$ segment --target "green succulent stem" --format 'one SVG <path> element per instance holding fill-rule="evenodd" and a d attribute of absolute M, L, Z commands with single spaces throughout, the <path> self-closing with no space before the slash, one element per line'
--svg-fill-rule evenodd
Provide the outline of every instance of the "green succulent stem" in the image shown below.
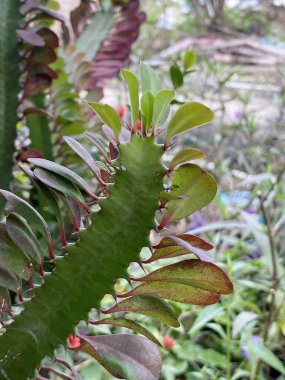
<path fill-rule="evenodd" d="M 19 82 L 20 72 L 19 65 L 20 59 L 18 49 L 18 39 L 16 31 L 18 28 L 21 17 L 19 12 L 20 0 L 1 0 L 0 3 L 0 188 L 5 189 L 9 189 L 12 176 L 14 145 L 16 134 L 16 124 L 18 120 L 17 112 L 18 102 L 18 94 L 20 89 Z M 0 214 L 2 214 L 4 202 L 1 198 L 0 203 Z"/>
<path fill-rule="evenodd" d="M 25 309 L 15 320 L 0 339 L 0 380 L 23 380 L 33 375 L 36 368 L 44 356 L 53 354 L 54 349 L 61 344 L 65 344 L 68 334 L 73 332 L 79 321 L 88 317 L 88 313 L 92 307 L 99 308 L 102 297 L 106 294 L 112 294 L 114 290 L 113 285 L 118 278 L 127 278 L 127 268 L 130 262 L 138 261 L 141 248 L 149 245 L 149 233 L 155 226 L 154 217 L 158 204 L 159 195 L 163 188 L 162 180 L 165 170 L 161 163 L 162 147 L 155 144 L 153 138 L 143 138 L 134 134 L 129 143 L 120 145 L 119 149 L 120 153 L 116 163 L 119 168 L 115 175 L 114 184 L 109 186 L 109 197 L 100 201 L 100 211 L 91 215 L 91 224 L 87 229 L 80 231 L 77 243 L 68 245 L 67 250 L 68 254 L 65 258 L 57 259 L 56 268 L 52 274 L 46 276 L 45 284 L 41 287 L 36 289 L 34 298 L 25 304 Z"/>

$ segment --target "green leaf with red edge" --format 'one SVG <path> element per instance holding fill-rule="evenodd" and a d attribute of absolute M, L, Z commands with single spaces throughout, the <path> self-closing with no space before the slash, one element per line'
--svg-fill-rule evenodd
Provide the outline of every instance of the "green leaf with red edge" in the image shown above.
<path fill-rule="evenodd" d="M 197 236 L 189 234 L 180 234 L 175 236 L 169 236 L 163 237 L 159 243 L 152 247 L 156 249 L 167 247 L 175 245 L 177 245 L 177 241 L 173 238 L 178 238 L 183 240 L 193 246 L 207 251 L 212 249 L 214 248 L 212 244 L 208 242 Z"/>
<path fill-rule="evenodd" d="M 99 182 L 104 184 L 104 183 L 101 178 L 100 169 L 91 155 L 88 150 L 85 149 L 81 144 L 71 137 L 66 136 L 65 135 L 64 140 L 76 154 L 80 157 L 81 157 L 91 170 L 96 178 Z"/>
<path fill-rule="evenodd" d="M 190 259 L 166 266 L 154 271 L 147 275 L 139 278 L 130 277 L 132 281 L 147 282 L 159 281 L 166 282 L 170 282 L 169 287 L 171 287 L 173 282 L 179 284 L 189 285 L 192 287 L 205 290 L 216 293 L 223 294 L 230 294 L 233 290 L 233 286 L 230 280 L 224 271 L 214 264 L 195 259 Z"/>
<path fill-rule="evenodd" d="M 83 190 L 89 195 L 93 198 L 97 199 L 97 197 L 94 193 L 91 187 L 85 180 L 73 171 L 63 166 L 48 160 L 39 158 L 32 158 L 27 161 L 41 168 L 46 169 L 49 171 L 58 175 L 69 181 L 74 185 Z"/>
<path fill-rule="evenodd" d="M 24 218 L 19 215 L 15 213 L 11 213 L 7 216 L 6 221 L 7 231 L 10 237 L 16 245 L 28 255 L 32 260 L 38 264 L 42 264 L 45 254 L 37 238 L 31 229 L 28 223 Z"/>
<path fill-rule="evenodd" d="M 159 200 L 162 207 L 164 207 L 167 203 L 168 202 L 172 200 L 177 200 L 180 198 L 175 196 L 176 195 L 171 194 L 168 192 L 163 191 L 163 192 L 160 193 L 160 197 Z"/>
<path fill-rule="evenodd" d="M 34 174 L 39 181 L 57 191 L 66 195 L 68 195 L 80 203 L 84 203 L 85 202 L 83 197 L 81 193 L 77 187 L 71 182 L 63 177 L 52 172 L 48 170 L 46 170 L 39 168 L 34 169 Z"/>
<path fill-rule="evenodd" d="M 187 164 L 180 167 L 175 171 L 172 182 L 173 189 L 170 190 L 170 194 L 181 198 L 178 200 L 172 200 L 166 204 L 166 208 L 164 212 L 163 219 L 164 221 L 177 220 L 188 216 L 207 205 L 209 202 L 213 200 L 216 194 L 217 188 L 216 182 L 213 176 L 196 165 L 192 164 Z"/>
<path fill-rule="evenodd" d="M 159 298 L 145 295 L 138 295 L 124 300 L 118 303 L 109 309 L 101 311 L 105 314 L 110 314 L 116 312 L 130 312 L 139 313 L 147 316 L 173 327 L 179 327 L 180 324 L 172 310 L 168 304 Z"/>
<path fill-rule="evenodd" d="M 212 249 L 213 247 L 211 244 L 196 236 L 188 234 L 180 234 L 182 235 L 164 237 L 160 242 L 160 243 L 152 247 L 155 250 L 150 258 L 142 262 L 149 263 L 154 261 L 160 259 L 175 257 L 191 253 L 195 254 L 199 259 L 207 261 L 213 261 L 213 258 L 203 251 L 205 250 L 207 251 Z"/>
<path fill-rule="evenodd" d="M 40 116 L 44 116 L 50 118 L 52 118 L 52 115 L 47 112 L 46 110 L 34 107 L 29 107 L 25 109 L 24 108 L 23 115 L 25 116 L 31 114 L 36 114 Z"/>
<path fill-rule="evenodd" d="M 5 269 L 13 272 L 20 277 L 28 281 L 32 277 L 33 271 L 33 266 L 31 265 L 31 261 L 27 255 L 16 245 L 10 237 L 7 231 L 5 224 L 0 223 L 0 266 Z"/>
<path fill-rule="evenodd" d="M 192 253 L 188 250 L 184 249 L 177 245 L 175 246 L 171 246 L 163 248 L 157 249 L 155 250 L 150 258 L 142 261 L 144 263 L 150 263 L 160 259 L 165 259 L 173 257 L 177 257 Z"/>
<path fill-rule="evenodd" d="M 38 74 L 43 74 L 53 79 L 56 79 L 58 76 L 58 74 L 45 63 L 35 63 L 31 65 L 28 70 L 28 77 L 32 77 Z"/>
<path fill-rule="evenodd" d="M 199 305 L 208 305 L 216 303 L 220 298 L 220 294 L 211 292 L 180 283 L 165 281 L 166 282 L 155 281 L 153 282 L 147 282 L 140 285 L 129 292 L 125 294 L 116 295 L 120 298 L 141 295 L 147 295 L 161 298 L 171 300 L 177 302 L 188 304 Z"/>
<path fill-rule="evenodd" d="M 125 328 L 130 329 L 139 333 L 143 335 L 152 341 L 156 344 L 160 346 L 161 345 L 160 343 L 154 335 L 148 330 L 136 322 L 125 318 L 110 317 L 112 318 L 107 318 L 96 321 L 90 321 L 90 323 L 95 325 L 108 324 L 114 326 L 124 327 Z"/>
<path fill-rule="evenodd" d="M 21 289 L 21 283 L 17 276 L 14 274 L 4 269 L 0 268 L 0 288 L 2 288 L 3 287 L 15 292 L 16 293 L 18 293 Z M 0 306 L 0 311 L 1 309 L 1 304 Z"/>
<path fill-rule="evenodd" d="M 121 131 L 121 121 L 117 113 L 114 108 L 106 104 L 102 104 L 94 102 L 87 102 L 90 107 L 95 111 L 98 116 L 103 122 L 104 123 L 112 129 L 117 139 L 118 139 L 119 135 Z"/>
<path fill-rule="evenodd" d="M 209 108 L 202 104 L 197 102 L 190 102 L 183 105 L 175 112 L 170 121 L 167 127 L 166 134 L 166 141 L 169 142 L 171 138 L 182 133 L 191 129 L 208 123 L 212 121 L 214 117 L 213 112 Z"/>
<path fill-rule="evenodd" d="M 36 63 L 43 63 L 48 64 L 53 62 L 56 61 L 57 57 L 55 51 L 51 48 L 48 46 L 45 46 L 41 47 L 34 47 L 31 52 L 28 58 L 28 60 Z"/>
<path fill-rule="evenodd" d="M 200 159 L 204 159 L 205 158 L 205 154 L 200 150 L 195 148 L 185 148 L 177 153 L 170 163 L 169 168 L 170 170 L 174 170 L 177 167 L 184 164 L 194 160 Z"/>
<path fill-rule="evenodd" d="M 84 352 L 90 355 L 94 358 L 114 376 L 118 378 L 129 380 L 158 380 L 161 372 L 162 362 L 159 350 L 156 344 L 141 336 L 128 334 L 117 334 L 115 335 L 87 336 L 83 335 L 78 335 L 83 342 L 77 350 Z"/>

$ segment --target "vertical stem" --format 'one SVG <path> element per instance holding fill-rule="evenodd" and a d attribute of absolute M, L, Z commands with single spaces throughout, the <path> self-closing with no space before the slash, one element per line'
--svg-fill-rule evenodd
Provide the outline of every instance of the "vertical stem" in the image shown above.
<path fill-rule="evenodd" d="M 227 380 L 231 380 L 231 323 L 229 307 L 229 303 L 227 301 L 226 310 L 226 324 L 227 322 L 226 329 L 227 338 L 226 351 L 226 378 Z"/>

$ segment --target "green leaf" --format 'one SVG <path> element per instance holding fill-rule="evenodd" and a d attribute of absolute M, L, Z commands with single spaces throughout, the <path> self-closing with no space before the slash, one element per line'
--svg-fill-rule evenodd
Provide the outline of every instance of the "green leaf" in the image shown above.
<path fill-rule="evenodd" d="M 35 176 L 39 180 L 44 184 L 64 194 L 70 195 L 71 197 L 80 203 L 84 203 L 84 199 L 82 195 L 76 186 L 71 182 L 63 177 L 46 170 L 40 168 L 36 168 L 34 171 Z"/>
<path fill-rule="evenodd" d="M 270 367 L 275 369 L 284 375 L 285 375 L 285 366 L 281 360 L 268 348 L 262 343 L 258 343 L 253 341 L 254 340 L 251 340 L 247 342 L 247 346 L 251 355 L 255 358 L 259 359 L 270 366 Z"/>
<path fill-rule="evenodd" d="M 128 298 L 118 303 L 110 309 L 101 311 L 106 314 L 123 311 L 126 312 L 131 312 L 143 314 L 170 326 L 177 327 L 180 325 L 175 315 L 172 310 L 167 303 L 161 300 L 159 298 L 148 296 L 141 295 Z"/>
<path fill-rule="evenodd" d="M 141 99 L 141 111 L 143 124 L 143 128 L 145 132 L 148 132 L 148 130 L 151 125 L 152 117 L 153 117 L 154 97 L 150 91 L 146 91 L 143 95 Z"/>
<path fill-rule="evenodd" d="M 21 283 L 17 277 L 17 276 L 10 272 L 4 269 L 0 268 L 0 287 L 3 287 L 13 291 L 18 294 L 21 289 Z M 1 304 L 0 307 L 1 309 Z"/>
<path fill-rule="evenodd" d="M 142 87 L 142 92 L 143 94 L 148 91 L 152 93 L 155 97 L 158 94 L 161 89 L 161 82 L 159 77 L 155 71 L 149 66 L 142 62 L 140 64 L 140 72 Z"/>
<path fill-rule="evenodd" d="M 221 314 L 224 310 L 224 308 L 217 304 L 215 305 L 211 305 L 204 308 L 200 311 L 198 316 L 197 318 L 191 327 L 190 331 L 189 329 L 189 335 L 190 333 L 192 337 L 193 336 L 210 321 L 214 319 L 217 315 Z"/>
<path fill-rule="evenodd" d="M 124 68 L 121 72 L 125 81 L 126 82 L 128 86 L 130 102 L 131 112 L 131 125 L 134 126 L 136 122 L 139 118 L 139 86 L 137 77 L 130 71 L 125 69 Z"/>
<path fill-rule="evenodd" d="M 199 149 L 193 148 L 186 148 L 178 152 L 172 160 L 169 166 L 169 170 L 173 170 L 177 167 L 183 164 L 188 163 L 193 160 L 201 159 L 205 159 L 205 154 L 201 151 Z"/>
<path fill-rule="evenodd" d="M 172 200 L 166 204 L 166 209 L 163 218 L 165 220 L 177 220 L 188 216 L 207 205 L 211 201 L 212 201 L 216 194 L 217 188 L 216 182 L 213 176 L 196 165 L 192 164 L 187 164 L 180 167 L 175 171 L 172 183 L 172 185 L 175 185 L 175 189 L 171 190 L 170 193 L 181 198 L 178 200 Z"/>
<path fill-rule="evenodd" d="M 94 102 L 88 102 L 89 106 L 94 110 L 98 116 L 102 121 L 104 123 L 112 129 L 116 137 L 117 140 L 121 131 L 121 121 L 115 109 L 110 106 L 106 104 L 102 104 Z"/>
<path fill-rule="evenodd" d="M 220 294 L 211 292 L 201 289 L 192 287 L 192 286 L 179 283 L 175 282 L 161 281 L 155 281 L 153 282 L 148 282 L 138 286 L 129 292 L 125 294 L 116 295 L 119 297 L 128 297 L 140 295 L 148 295 L 187 304 L 202 305 L 208 305 L 216 303 L 220 299 Z"/>
<path fill-rule="evenodd" d="M 162 248 L 172 246 L 176 246 L 177 244 L 177 239 L 181 239 L 194 247 L 196 247 L 207 251 L 213 249 L 213 245 L 207 242 L 201 238 L 197 236 L 189 234 L 180 234 L 175 236 L 169 236 L 163 237 L 159 243 L 156 245 L 152 247 L 156 249 L 158 248 Z"/>
<path fill-rule="evenodd" d="M 156 344 L 160 346 L 161 344 L 153 334 L 145 328 L 136 322 L 133 321 L 128 319 L 112 317 L 113 318 L 107 318 L 96 321 L 91 321 L 90 323 L 95 325 L 108 324 L 113 326 L 117 326 L 122 327 L 133 330 L 143 335 L 152 341 Z"/>
<path fill-rule="evenodd" d="M 151 123 L 154 129 L 155 130 L 157 126 L 163 123 L 169 114 L 170 106 L 171 101 L 174 99 L 175 95 L 175 91 L 171 89 L 166 89 L 162 90 L 156 95 L 154 99 L 153 112 L 152 121 Z"/>
<path fill-rule="evenodd" d="M 184 53 L 183 60 L 183 66 L 185 70 L 188 70 L 192 65 L 196 63 L 197 59 L 197 57 L 195 53 L 191 51 L 187 51 Z"/>
<path fill-rule="evenodd" d="M 6 219 L 7 231 L 10 237 L 16 245 L 26 253 L 32 260 L 38 264 L 42 264 L 45 255 L 36 237 L 28 224 L 26 220 L 19 215 L 15 213 L 10 213 Z"/>
<path fill-rule="evenodd" d="M 16 274 L 18 276 L 28 281 L 32 277 L 33 271 L 33 266 L 30 266 L 31 262 L 29 258 L 13 241 L 10 237 L 4 224 L 0 223 L 0 267 L 1 267 Z"/>
<path fill-rule="evenodd" d="M 183 74 L 178 65 L 176 64 L 172 65 L 171 64 L 170 71 L 170 77 L 173 84 L 174 88 L 177 88 L 182 86 L 184 81 Z"/>
<path fill-rule="evenodd" d="M 190 102 L 183 105 L 175 112 L 170 121 L 167 127 L 166 133 L 166 137 L 167 143 L 174 136 L 178 135 L 193 128 L 206 124 L 212 121 L 214 117 L 213 112 L 207 107 L 200 103 L 196 102 Z"/>
<path fill-rule="evenodd" d="M 173 282 L 179 284 L 189 285 L 193 287 L 221 294 L 228 294 L 232 293 L 233 289 L 232 283 L 224 271 L 214 264 L 194 259 L 193 259 L 183 261 L 158 269 L 143 277 L 138 278 L 130 277 L 132 281 L 147 282 L 159 281 L 166 282 Z M 169 288 L 173 285 L 169 284 Z"/>
<path fill-rule="evenodd" d="M 157 249 L 155 250 L 150 258 L 146 260 L 143 260 L 143 263 L 150 263 L 160 259 L 164 259 L 168 258 L 177 257 L 192 253 L 188 250 L 181 247 L 181 246 L 175 245 L 177 246 L 171 246 L 163 248 Z"/>
<path fill-rule="evenodd" d="M 52 246 L 50 231 L 48 226 L 44 219 L 39 212 L 32 207 L 28 202 L 8 191 L 2 190 L 0 188 L 0 194 L 5 197 L 7 201 L 12 207 L 15 212 L 24 216 L 26 220 L 29 220 L 29 225 L 37 231 L 41 233 L 44 238 L 49 242 L 49 246 Z"/>
<path fill-rule="evenodd" d="M 147 339 L 138 335 L 122 334 L 117 334 L 115 335 L 103 335 L 94 337 L 90 336 L 80 335 L 79 336 L 83 343 L 78 349 L 92 356 L 114 376 L 117 378 L 129 380 L 159 380 L 162 363 L 159 350 L 155 344 Z"/>
<path fill-rule="evenodd" d="M 39 158 L 31 158 L 27 160 L 33 164 L 41 168 L 46 169 L 51 173 L 55 173 L 58 177 L 63 177 L 63 179 L 65 179 L 69 181 L 74 185 L 82 189 L 89 195 L 93 198 L 97 199 L 96 195 L 94 193 L 88 183 L 77 174 L 73 171 L 63 166 L 48 160 L 43 159 Z"/>

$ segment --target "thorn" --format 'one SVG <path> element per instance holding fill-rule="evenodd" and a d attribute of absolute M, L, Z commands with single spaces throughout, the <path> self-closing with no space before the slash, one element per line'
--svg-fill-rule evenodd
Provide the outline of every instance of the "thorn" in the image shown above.
<path fill-rule="evenodd" d="M 145 274 L 147 274 L 144 268 L 143 263 L 142 261 L 137 263 L 139 264 L 139 265 Z M 131 280 L 131 275 L 130 278 Z"/>

